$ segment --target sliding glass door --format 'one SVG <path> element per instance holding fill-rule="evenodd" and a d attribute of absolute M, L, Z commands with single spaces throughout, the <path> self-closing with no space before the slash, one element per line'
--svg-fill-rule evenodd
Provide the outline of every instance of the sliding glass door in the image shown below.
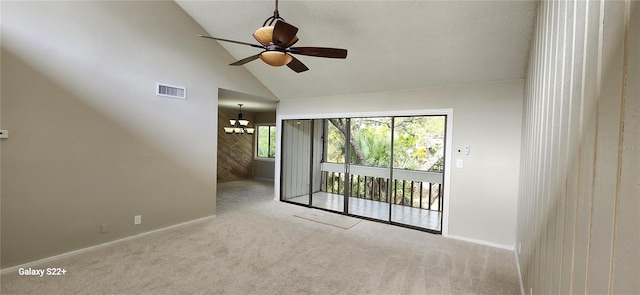
<path fill-rule="evenodd" d="M 320 185 L 318 189 L 314 191 L 312 207 L 339 212 L 344 212 L 345 208 L 345 193 L 347 190 L 345 179 L 346 179 L 345 152 L 345 138 L 344 133 L 337 128 L 336 124 L 340 125 L 336 119 L 314 120 L 317 127 L 316 131 L 320 134 L 319 139 L 322 143 L 322 147 L 314 150 L 314 162 L 317 168 L 314 172 L 314 178 Z"/>
<path fill-rule="evenodd" d="M 306 205 L 310 205 L 309 187 L 310 182 L 312 143 L 312 120 L 288 120 L 282 122 L 281 135 L 282 142 L 281 147 L 281 180 L 281 200 Z"/>
<path fill-rule="evenodd" d="M 393 166 L 391 222 L 416 227 L 428 229 L 441 232 L 444 158 L 446 116 L 413 116 L 411 117 L 395 117 L 393 128 Z"/>
<path fill-rule="evenodd" d="M 354 215 L 382 221 L 389 221 L 389 189 L 391 152 L 391 135 L 392 117 L 367 117 L 365 118 L 352 118 L 349 130 L 350 139 L 349 144 L 350 155 L 348 168 L 350 188 L 348 213 Z"/>
<path fill-rule="evenodd" d="M 442 230 L 443 183 L 446 115 L 438 116 L 417 116 L 338 118 L 306 120 L 284 120 L 282 124 L 281 167 L 281 200 L 289 202 L 364 218 L 437 232 Z"/>

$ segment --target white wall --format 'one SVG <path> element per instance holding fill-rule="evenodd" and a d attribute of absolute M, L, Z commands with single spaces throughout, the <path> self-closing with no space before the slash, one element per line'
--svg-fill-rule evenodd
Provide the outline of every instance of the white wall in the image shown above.
<path fill-rule="evenodd" d="M 451 170 L 451 188 L 449 197 L 449 217 L 446 235 L 507 248 L 513 248 L 515 241 L 515 228 L 517 203 L 521 124 L 523 81 L 514 81 L 390 92 L 368 93 L 282 101 L 278 104 L 277 117 L 333 117 L 337 114 L 349 114 L 398 111 L 408 111 L 426 109 L 453 109 L 452 156 L 453 162 L 457 159 L 464 159 L 464 168 L 454 168 L 449 162 L 447 168 Z M 467 156 L 457 152 L 466 144 L 471 145 L 471 154 Z M 276 183 L 278 180 L 278 167 L 276 167 Z"/>
<path fill-rule="evenodd" d="M 522 244 L 522 251 L 518 255 L 523 282 L 523 291 L 527 294 L 638 294 L 640 286 L 640 121 L 640 1 L 540 1 L 525 90 L 525 99 L 521 180 L 518 216 L 518 239 Z"/>
<path fill-rule="evenodd" d="M 129 1 L 19 2 L 1 1 L 1 93 L 2 99 L 1 127 L 10 131 L 10 138 L 2 140 L 1 218 L 2 268 L 24 263 L 214 214 L 216 210 L 216 168 L 217 88 L 223 88 L 265 97 L 274 96 L 244 68 L 226 66 L 234 59 L 216 42 L 195 37 L 206 32 L 172 1 Z M 188 100 L 177 100 L 155 96 L 155 82 L 163 82 L 187 87 Z M 142 225 L 133 226 L 133 215 L 142 214 Z M 101 235 L 99 226 L 108 223 L 108 232 Z"/>

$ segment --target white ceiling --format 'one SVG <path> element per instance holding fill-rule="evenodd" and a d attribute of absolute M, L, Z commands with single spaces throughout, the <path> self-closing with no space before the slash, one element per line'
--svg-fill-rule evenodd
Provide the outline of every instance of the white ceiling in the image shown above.
<path fill-rule="evenodd" d="M 311 69 L 302 73 L 295 73 L 286 67 L 274 68 L 256 60 L 244 66 L 281 100 L 352 93 L 400 90 L 517 79 L 524 78 L 535 14 L 536 1 L 326 1 L 280 1 L 279 14 L 288 22 L 298 27 L 299 46 L 312 46 L 346 48 L 349 52 L 346 60 L 296 56 Z M 177 0 L 178 4 L 212 36 L 252 43 L 256 43 L 251 34 L 273 13 L 275 1 L 187 1 Z M 237 60 L 258 53 L 260 49 L 224 42 L 220 42 Z M 204 39 L 203 42 L 218 42 Z"/>
<path fill-rule="evenodd" d="M 260 112 L 275 111 L 276 107 L 277 101 L 262 97 L 229 90 L 223 89 L 218 89 L 218 103 L 219 107 L 236 109 L 240 109 L 239 108 L 238 104 L 243 104 L 242 109 L 247 111 L 256 112 Z"/>

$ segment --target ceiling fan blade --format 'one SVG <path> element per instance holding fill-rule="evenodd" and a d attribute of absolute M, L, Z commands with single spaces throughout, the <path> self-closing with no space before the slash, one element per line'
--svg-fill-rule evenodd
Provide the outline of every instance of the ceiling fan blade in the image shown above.
<path fill-rule="evenodd" d="M 278 20 L 275 26 L 273 31 L 273 35 L 272 39 L 274 44 L 283 48 L 284 48 L 293 41 L 297 34 L 298 28 L 285 22 Z"/>
<path fill-rule="evenodd" d="M 218 38 L 209 36 L 202 35 L 198 35 L 198 37 L 206 38 L 220 41 L 229 42 L 237 44 L 246 45 L 257 48 L 264 48 L 264 46 L 254 44 L 238 41 L 231 40 L 227 39 Z"/>
<path fill-rule="evenodd" d="M 295 58 L 296 57 L 291 56 L 292 58 L 292 59 L 287 65 L 289 68 L 293 70 L 297 73 L 303 72 L 309 70 L 302 62 Z"/>
<path fill-rule="evenodd" d="M 316 47 L 293 47 L 288 50 L 292 53 L 303 55 L 320 57 L 331 58 L 336 58 L 345 59 L 347 55 L 347 50 L 345 49 L 330 48 Z"/>
<path fill-rule="evenodd" d="M 297 36 L 295 36 L 293 40 L 290 43 L 283 47 L 284 48 L 288 48 L 292 46 L 298 42 L 299 40 Z"/>
<path fill-rule="evenodd" d="M 234 66 L 238 66 L 243 65 L 254 60 L 258 59 L 260 55 L 261 54 L 258 54 L 242 59 L 230 64 L 230 65 Z"/>

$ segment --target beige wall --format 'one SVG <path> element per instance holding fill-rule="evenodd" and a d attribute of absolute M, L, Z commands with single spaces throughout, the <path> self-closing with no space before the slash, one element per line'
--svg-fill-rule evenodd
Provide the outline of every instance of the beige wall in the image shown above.
<path fill-rule="evenodd" d="M 276 121 L 276 112 L 274 111 L 272 112 L 257 112 L 255 115 L 256 124 L 257 123 L 275 123 Z"/>
<path fill-rule="evenodd" d="M 205 32 L 173 2 L 92 1 L 76 2 L 13 2 L 1 1 L 2 98 L 1 127 L 10 131 L 11 138 L 1 140 L 1 214 L 2 268 L 8 267 L 163 227 L 216 214 L 216 167 L 217 89 L 221 87 L 265 97 L 274 97 L 269 91 L 243 68 L 226 66 L 234 59 L 215 42 L 194 37 Z M 187 86 L 187 101 L 155 96 L 155 82 Z M 142 225 L 133 226 L 133 215 L 142 214 Z M 109 232 L 101 235 L 99 226 L 108 223 Z"/>
<path fill-rule="evenodd" d="M 540 2 L 525 91 L 522 163 L 518 219 L 518 241 L 523 244 L 518 257 L 526 294 L 636 294 L 640 289 L 640 165 L 640 156 L 640 1 L 546 1 Z"/>
<path fill-rule="evenodd" d="M 447 162 L 447 168 L 451 170 L 451 189 L 449 199 L 448 235 L 512 249 L 515 242 L 515 229 L 518 187 L 523 81 L 508 81 L 504 82 L 390 92 L 357 94 L 282 101 L 278 104 L 277 116 L 297 116 L 301 118 L 318 115 L 329 115 L 344 113 L 406 111 L 425 109 L 453 109 L 452 153 L 452 163 L 461 158 L 464 162 L 464 168 L 456 168 Z M 470 156 L 456 152 L 469 144 L 471 148 Z"/>
<path fill-rule="evenodd" d="M 260 179 L 273 181 L 274 179 L 275 162 L 274 161 L 266 160 L 254 160 L 253 165 L 253 176 Z"/>
<path fill-rule="evenodd" d="M 275 162 L 272 160 L 255 160 L 253 163 L 254 170 L 253 168 L 254 177 L 266 180 L 270 180 L 273 181 L 274 179 Z M 257 124 L 262 123 L 276 123 L 276 112 L 274 111 L 272 112 L 258 112 L 255 116 Z"/>

